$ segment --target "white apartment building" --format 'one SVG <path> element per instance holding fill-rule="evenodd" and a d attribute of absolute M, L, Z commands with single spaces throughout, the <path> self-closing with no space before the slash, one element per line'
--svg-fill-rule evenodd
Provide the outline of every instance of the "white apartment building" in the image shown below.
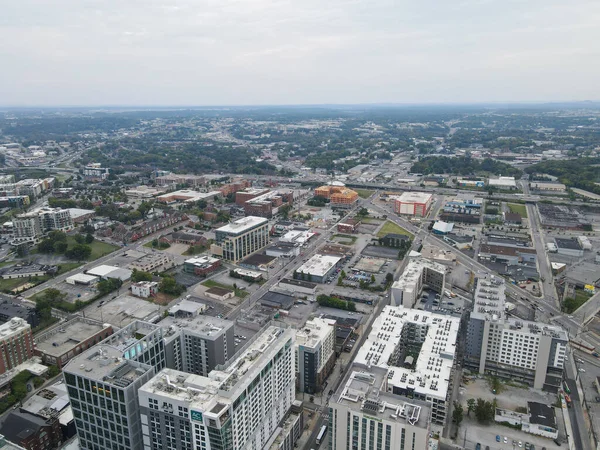
<path fill-rule="evenodd" d="M 24 214 L 20 215 L 13 219 L 13 226 L 15 237 L 14 243 L 35 242 L 41 238 L 46 232 L 55 230 L 62 231 L 67 231 L 73 229 L 73 221 L 68 210 L 59 208 L 40 208 Z"/>
<path fill-rule="evenodd" d="M 211 247 L 212 254 L 233 262 L 237 262 L 249 255 L 267 246 L 269 242 L 269 221 L 265 218 L 252 216 L 248 216 L 226 225 L 215 230 L 215 243 Z"/>
<path fill-rule="evenodd" d="M 488 275 L 477 279 L 474 307 L 469 320 L 465 353 L 465 366 L 482 374 L 488 374 L 524 382 L 535 388 L 556 392 L 560 386 L 568 340 L 567 334 L 562 328 L 540 322 L 528 321 L 507 317 L 505 310 L 504 280 L 498 277 Z"/>
<path fill-rule="evenodd" d="M 330 402 L 329 428 L 330 432 L 330 449 L 335 450 L 357 449 L 400 450 L 419 450 L 428 449 L 431 409 L 429 404 L 421 400 L 410 399 L 390 392 L 387 381 L 388 370 L 378 367 L 368 367 L 355 364 L 350 369 L 348 378 Z"/>
<path fill-rule="evenodd" d="M 371 369 L 377 367 L 386 370 L 386 391 L 395 395 L 406 396 L 429 403 L 431 410 L 431 421 L 444 426 L 452 389 L 451 383 L 456 362 L 456 341 L 460 326 L 460 318 L 430 312 L 392 306 L 385 306 L 382 312 L 373 323 L 371 333 L 356 354 L 355 363 Z M 412 356 L 418 352 L 418 357 Z"/>
<path fill-rule="evenodd" d="M 301 392 L 314 393 L 321 391 L 324 382 L 331 372 L 335 364 L 336 357 L 335 352 L 336 335 L 335 328 L 336 321 L 332 319 L 315 318 L 306 322 L 306 323 L 296 334 L 295 354 L 296 356 L 296 371 L 298 384 L 298 388 Z"/>
<path fill-rule="evenodd" d="M 85 178 L 90 179 L 96 179 L 103 180 L 107 179 L 110 173 L 110 169 L 101 167 L 101 163 L 89 163 L 83 170 L 83 174 Z"/>
<path fill-rule="evenodd" d="M 208 450 L 212 449 L 261 450 L 267 445 L 291 406 L 295 398 L 294 362 L 293 357 L 294 331 L 270 325 L 265 331 L 248 344 L 238 356 L 225 366 L 211 372 L 206 376 L 194 375 L 169 369 L 162 370 L 139 390 L 143 449 L 165 449 Z"/>
<path fill-rule="evenodd" d="M 410 260 L 400 278 L 393 283 L 391 291 L 391 304 L 397 306 L 403 306 L 407 308 L 413 307 L 416 303 L 424 287 L 428 287 L 440 293 L 444 290 L 446 268 L 440 264 L 424 258 L 419 257 Z"/>
<path fill-rule="evenodd" d="M 159 285 L 158 282 L 146 281 L 140 281 L 142 282 L 132 283 L 131 288 L 132 294 L 137 297 L 148 298 L 158 293 L 158 289 Z"/>

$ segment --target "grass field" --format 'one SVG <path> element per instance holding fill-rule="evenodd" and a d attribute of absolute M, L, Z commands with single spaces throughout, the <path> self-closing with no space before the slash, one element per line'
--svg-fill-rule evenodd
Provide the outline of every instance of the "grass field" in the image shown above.
<path fill-rule="evenodd" d="M 92 261 L 111 253 L 119 248 L 113 245 L 96 240 L 95 240 L 90 244 L 84 244 L 90 246 L 92 250 L 90 257 L 89 256 L 88 261 Z M 76 243 L 74 236 L 67 236 L 67 243 L 71 249 Z"/>
<path fill-rule="evenodd" d="M 526 206 L 522 204 L 507 203 L 507 206 L 512 213 L 517 213 L 521 215 L 521 217 L 526 218 L 528 217 L 527 212 Z"/>
<path fill-rule="evenodd" d="M 3 280 L 5 279 L 0 279 L 0 291 L 9 291 L 23 285 L 27 283 L 33 283 L 31 284 L 36 285 L 49 280 L 53 277 L 46 275 L 45 276 L 29 278 L 18 278 Z M 58 275 L 62 274 L 82 265 L 78 263 L 61 263 L 60 268 L 57 274 Z"/>
<path fill-rule="evenodd" d="M 210 288 L 211 287 L 217 287 L 234 291 L 236 296 L 240 298 L 243 298 L 249 295 L 247 291 L 235 288 L 231 285 L 228 285 L 216 282 L 212 280 L 207 280 L 201 283 L 202 285 Z"/>
<path fill-rule="evenodd" d="M 413 235 L 409 232 L 395 223 L 387 220 L 383 226 L 377 234 L 377 237 L 382 237 L 388 234 L 400 234 L 408 236 L 412 239 Z"/>
<path fill-rule="evenodd" d="M 354 190 L 358 193 L 359 197 L 364 198 L 362 199 L 370 197 L 374 192 L 373 190 L 359 189 L 352 189 Z"/>

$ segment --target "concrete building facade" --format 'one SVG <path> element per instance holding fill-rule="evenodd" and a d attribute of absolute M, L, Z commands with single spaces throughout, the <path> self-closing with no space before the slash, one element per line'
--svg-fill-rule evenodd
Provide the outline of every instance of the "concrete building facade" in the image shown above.
<path fill-rule="evenodd" d="M 211 247 L 211 252 L 216 256 L 220 256 L 224 259 L 235 263 L 241 260 L 247 256 L 267 246 L 269 242 L 269 234 L 268 219 L 259 217 L 249 216 L 217 229 L 215 232 L 215 243 Z"/>
<path fill-rule="evenodd" d="M 321 392 L 324 382 L 331 372 L 335 364 L 336 356 L 335 352 L 336 336 L 336 321 L 332 319 L 315 318 L 306 322 L 304 326 L 296 333 L 296 343 L 295 347 L 296 359 L 296 372 L 298 387 L 299 391 L 311 394 Z"/>
<path fill-rule="evenodd" d="M 398 280 L 393 283 L 391 291 L 391 304 L 395 306 L 402 306 L 409 308 L 413 307 L 416 303 L 424 287 L 428 287 L 439 293 L 443 291 L 445 283 L 446 268 L 440 264 L 424 258 L 416 258 L 410 260 L 403 273 Z"/>
<path fill-rule="evenodd" d="M 22 363 L 32 358 L 34 354 L 34 345 L 31 327 L 26 320 L 15 317 L 0 326 L 0 375 L 12 369 Z"/>

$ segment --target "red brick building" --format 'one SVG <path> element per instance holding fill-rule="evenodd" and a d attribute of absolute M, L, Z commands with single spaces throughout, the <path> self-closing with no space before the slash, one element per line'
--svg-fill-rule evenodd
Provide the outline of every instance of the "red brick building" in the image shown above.
<path fill-rule="evenodd" d="M 235 197 L 235 201 L 236 205 L 240 206 L 244 206 L 245 202 L 246 202 L 269 192 L 269 189 L 261 188 L 248 188 L 244 190 L 236 192 Z"/>
<path fill-rule="evenodd" d="M 0 326 L 0 374 L 7 372 L 20 364 L 30 359 L 34 356 L 34 343 L 30 325 L 23 319 L 15 317 Z"/>

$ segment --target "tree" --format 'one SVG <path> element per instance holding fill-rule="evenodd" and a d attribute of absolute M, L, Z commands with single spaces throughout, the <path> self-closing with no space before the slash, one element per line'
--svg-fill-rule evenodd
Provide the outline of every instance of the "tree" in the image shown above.
<path fill-rule="evenodd" d="M 42 240 L 37 246 L 38 252 L 43 253 L 53 253 L 54 251 L 54 241 L 51 239 L 46 239 Z"/>
<path fill-rule="evenodd" d="M 196 204 L 199 209 L 203 209 L 202 210 L 206 208 L 208 204 L 207 204 L 206 200 L 199 200 Z"/>
<path fill-rule="evenodd" d="M 372 274 L 370 280 L 371 284 L 374 284 L 376 280 L 374 274 Z"/>
<path fill-rule="evenodd" d="M 54 252 L 57 253 L 61 254 L 67 251 L 68 247 L 68 245 L 66 242 L 62 241 L 58 241 L 54 243 Z"/>
<path fill-rule="evenodd" d="M 361 217 L 365 217 L 369 215 L 369 213 L 367 209 L 363 207 L 358 211 L 357 216 Z"/>
<path fill-rule="evenodd" d="M 174 278 L 170 276 L 164 276 L 161 281 L 159 287 L 159 291 L 166 294 L 178 296 L 186 290 L 185 286 L 178 284 Z"/>
<path fill-rule="evenodd" d="M 85 242 L 86 244 L 90 244 L 94 241 L 94 237 L 91 233 L 87 233 L 85 237 Z"/>
<path fill-rule="evenodd" d="M 338 279 L 337 284 L 338 286 L 342 286 L 343 284 L 343 280 L 344 278 L 340 275 Z"/>
<path fill-rule="evenodd" d="M 21 244 L 17 246 L 16 251 L 17 256 L 21 258 L 25 257 L 28 253 L 28 248 L 27 244 Z"/>
<path fill-rule="evenodd" d="M 48 238 L 52 239 L 54 241 L 62 241 L 66 242 L 67 238 L 67 234 L 61 231 L 52 231 L 48 233 Z"/>
<path fill-rule="evenodd" d="M 476 403 L 475 399 L 471 398 L 467 400 L 467 413 L 470 417 L 470 413 L 474 411 L 475 411 L 475 407 Z"/>
<path fill-rule="evenodd" d="M 463 406 L 458 401 L 454 401 L 453 406 L 452 420 L 456 423 L 457 427 L 460 427 L 461 422 L 462 422 L 464 417 L 464 413 Z"/>
<path fill-rule="evenodd" d="M 387 273 L 385 278 L 386 282 L 386 284 L 391 284 L 393 281 L 393 274 L 391 273 Z"/>
<path fill-rule="evenodd" d="M 287 219 L 289 215 L 289 213 L 292 209 L 292 206 L 288 203 L 279 207 L 279 212 L 284 219 Z"/>
<path fill-rule="evenodd" d="M 344 280 L 347 276 L 347 275 L 344 270 L 341 270 L 340 274 L 340 278 L 341 276 Z"/>
<path fill-rule="evenodd" d="M 79 244 L 84 244 L 85 242 L 85 238 L 84 236 L 80 234 L 76 234 L 74 237 L 75 241 Z"/>
<path fill-rule="evenodd" d="M 152 281 L 152 274 L 147 272 L 136 270 L 138 269 L 133 269 L 131 277 L 132 282 L 148 281 Z"/>
<path fill-rule="evenodd" d="M 122 281 L 118 279 L 106 279 L 108 280 L 103 280 L 97 283 L 96 287 L 98 291 L 101 296 L 106 295 L 111 292 L 118 289 L 122 285 Z"/>
<path fill-rule="evenodd" d="M 88 259 L 91 255 L 92 251 L 91 247 L 83 244 L 77 244 L 72 248 L 65 252 L 65 256 L 70 259 L 81 261 Z"/>

